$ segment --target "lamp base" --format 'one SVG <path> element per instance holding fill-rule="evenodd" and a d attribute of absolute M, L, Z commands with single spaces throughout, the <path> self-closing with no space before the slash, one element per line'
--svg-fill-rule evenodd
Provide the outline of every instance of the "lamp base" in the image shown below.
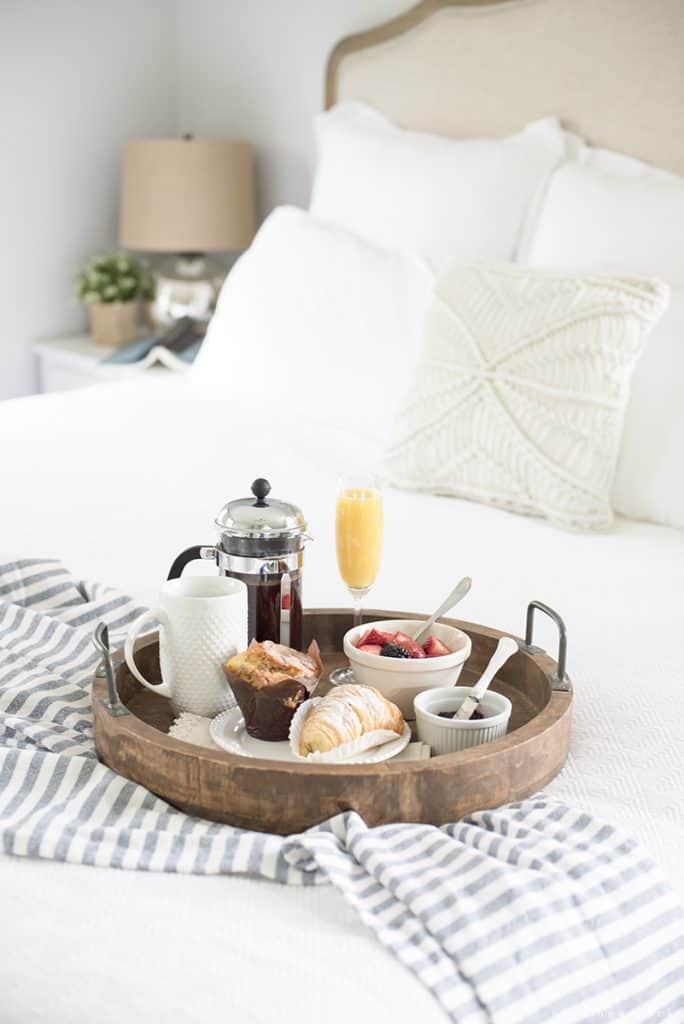
<path fill-rule="evenodd" d="M 151 305 L 151 316 L 155 326 L 164 327 L 185 316 L 191 317 L 195 320 L 208 322 L 213 314 L 217 298 L 227 271 L 215 261 L 200 254 L 182 254 L 163 262 L 155 272 L 155 298 Z"/>

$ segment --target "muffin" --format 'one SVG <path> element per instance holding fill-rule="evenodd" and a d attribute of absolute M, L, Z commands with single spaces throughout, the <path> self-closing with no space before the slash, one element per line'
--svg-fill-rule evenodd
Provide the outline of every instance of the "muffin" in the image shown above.
<path fill-rule="evenodd" d="M 248 734 L 261 740 L 276 741 L 287 740 L 293 715 L 301 703 L 312 695 L 323 672 L 323 667 L 318 646 L 314 639 L 305 654 L 271 641 L 253 641 L 247 649 L 231 658 L 224 666 L 224 671 L 244 718 Z"/>

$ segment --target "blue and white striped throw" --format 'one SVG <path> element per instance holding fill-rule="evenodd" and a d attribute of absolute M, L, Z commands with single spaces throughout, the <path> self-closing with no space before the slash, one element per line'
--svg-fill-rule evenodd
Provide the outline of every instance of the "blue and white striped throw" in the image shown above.
<path fill-rule="evenodd" d="M 27 559 L 0 566 L 0 834 L 3 853 L 110 867 L 205 874 L 250 873 L 289 884 L 332 883 L 380 940 L 435 996 L 449 1020 L 463 1024 L 573 1024 L 615 1021 L 624 1024 L 680 1024 L 684 1019 L 684 927 L 677 901 L 644 851 L 635 842 L 588 815 L 541 796 L 439 828 L 401 824 L 369 829 L 358 815 L 349 811 L 302 835 L 286 838 L 250 833 L 189 817 L 98 763 L 93 748 L 89 688 L 97 657 L 91 641 L 96 621 L 106 620 L 112 634 L 121 633 L 139 610 L 129 598 L 100 586 L 75 581 L 57 561 Z"/>

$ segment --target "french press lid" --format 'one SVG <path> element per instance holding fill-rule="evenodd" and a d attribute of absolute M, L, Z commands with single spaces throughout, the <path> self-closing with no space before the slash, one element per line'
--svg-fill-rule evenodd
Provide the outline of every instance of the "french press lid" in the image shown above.
<path fill-rule="evenodd" d="M 306 532 L 307 525 L 302 512 L 298 506 L 275 498 L 269 498 L 271 488 L 267 479 L 257 478 L 251 486 L 252 496 L 229 501 L 221 510 L 215 521 L 217 527 L 221 534 L 221 546 L 226 552 L 248 556 L 263 556 L 300 550 L 309 538 Z"/>

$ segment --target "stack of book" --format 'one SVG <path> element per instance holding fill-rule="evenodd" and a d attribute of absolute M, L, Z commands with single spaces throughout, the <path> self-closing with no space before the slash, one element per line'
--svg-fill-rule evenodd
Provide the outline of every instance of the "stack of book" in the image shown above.
<path fill-rule="evenodd" d="M 123 364 L 134 363 L 144 370 L 158 363 L 170 369 L 181 372 L 185 371 L 194 360 L 201 346 L 206 329 L 206 323 L 197 321 L 187 315 L 174 322 L 163 334 L 137 340 L 118 349 L 103 359 L 103 363 Z"/>

